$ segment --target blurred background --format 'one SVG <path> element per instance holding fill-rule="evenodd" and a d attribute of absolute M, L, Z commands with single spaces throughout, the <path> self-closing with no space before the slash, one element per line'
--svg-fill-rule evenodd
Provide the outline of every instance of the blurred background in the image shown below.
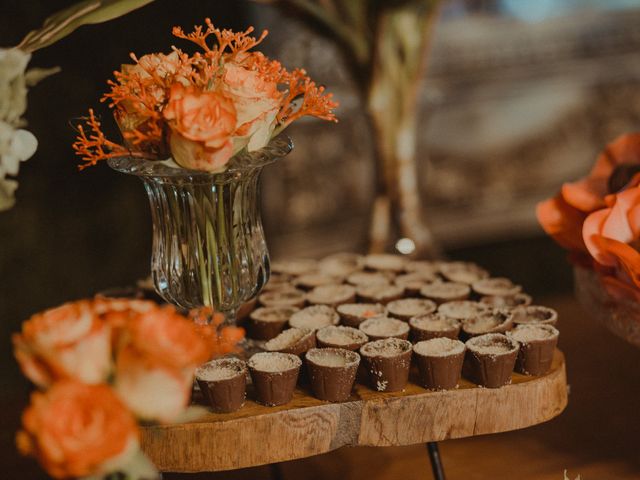
<path fill-rule="evenodd" d="M 553 447 L 586 454 L 555 462 L 548 477 L 541 469 L 521 478 L 562 478 L 562 469 L 572 465 L 576 475 L 597 455 L 620 462 L 589 478 L 640 478 L 637 453 L 630 453 L 627 434 L 638 433 L 640 421 L 626 422 L 634 412 L 632 397 L 640 392 L 638 372 L 629 370 L 639 357 L 633 349 L 591 323 L 571 300 L 571 269 L 562 250 L 545 237 L 535 219 L 535 203 L 555 193 L 563 182 L 586 174 L 602 147 L 617 135 L 640 128 L 640 0 L 455 0 L 445 2 L 438 18 L 419 97 L 418 182 L 426 219 L 447 257 L 477 261 L 495 275 L 510 277 L 534 296 L 566 311 L 565 349 L 574 388 L 569 409 L 557 422 L 566 427 L 565 438 L 551 425 L 533 428 L 530 436 L 485 441 L 484 446 L 498 452 L 515 441 L 547 443 L 554 434 Z M 334 44 L 272 6 L 247 1 L 162 0 L 106 24 L 84 27 L 58 43 L 35 53 L 31 66 L 59 66 L 63 70 L 30 90 L 27 119 L 40 144 L 36 155 L 21 165 L 16 207 L 0 214 L 0 366 L 5 384 L 0 390 L 1 426 L 1 478 L 44 478 L 35 465 L 18 457 L 12 442 L 29 389 L 11 356 L 10 335 L 32 313 L 110 287 L 130 285 L 149 274 L 151 223 L 146 195 L 139 180 L 113 172 L 105 164 L 80 173 L 70 146 L 75 136 L 70 124 L 94 105 L 108 119 L 108 108 L 98 102 L 114 69 L 127 62 L 130 50 L 140 54 L 169 50 L 173 24 L 187 28 L 210 16 L 217 26 L 243 30 L 248 24 L 271 30 L 262 50 L 289 66 L 302 66 L 340 100 L 339 125 L 306 119 L 288 130 L 296 149 L 287 159 L 267 169 L 263 177 L 263 220 L 272 257 L 318 257 L 338 251 L 365 251 L 369 215 L 374 195 L 373 137 L 343 60 Z M 75 2 L 67 0 L 0 0 L 0 46 L 13 46 L 52 13 Z M 472 448 L 482 452 L 482 440 L 446 442 L 442 448 L 445 463 L 456 464 L 450 478 L 502 478 L 498 466 L 481 462 L 476 476 L 459 462 Z M 426 455 L 412 447 L 385 451 L 381 458 L 406 466 L 424 462 L 424 475 L 414 478 L 429 478 Z M 368 465 L 366 448 L 356 454 L 334 453 L 334 465 Z M 285 473 L 295 479 L 319 465 L 318 459 L 286 466 Z M 367 478 L 395 478 L 405 471 L 389 468 Z M 592 426 L 598 420 L 615 429 L 610 438 Z M 241 478 L 267 478 L 266 470 L 254 469 Z M 583 351 L 587 345 L 604 355 L 605 364 Z M 352 470 L 332 471 L 340 478 L 362 478 Z M 604 413 L 596 404 L 607 401 Z"/>

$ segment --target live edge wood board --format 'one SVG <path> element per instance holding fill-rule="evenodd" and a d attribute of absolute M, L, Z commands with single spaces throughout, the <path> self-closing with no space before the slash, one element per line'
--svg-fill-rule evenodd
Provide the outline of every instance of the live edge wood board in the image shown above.
<path fill-rule="evenodd" d="M 510 385 L 497 389 L 480 388 L 463 379 L 456 390 L 437 392 L 428 391 L 416 385 L 413 377 L 404 392 L 378 393 L 358 383 L 349 402 L 333 404 L 314 399 L 304 388 L 298 388 L 291 403 L 280 407 L 264 407 L 249 399 L 239 411 L 228 414 L 211 414 L 191 423 L 146 427 L 143 431 L 142 442 L 143 450 L 161 471 L 176 472 L 222 471 L 296 459 L 324 453 L 345 446 L 398 446 L 515 430 L 541 423 L 559 415 L 567 404 L 567 389 L 564 356 L 557 350 L 550 373 L 540 377 L 529 377 L 514 373 Z"/>

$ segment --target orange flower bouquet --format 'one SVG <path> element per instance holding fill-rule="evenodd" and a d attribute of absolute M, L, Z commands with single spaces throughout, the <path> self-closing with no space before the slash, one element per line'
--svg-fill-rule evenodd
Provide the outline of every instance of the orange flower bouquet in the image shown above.
<path fill-rule="evenodd" d="M 216 29 L 208 18 L 204 27 L 198 25 L 190 34 L 175 26 L 173 36 L 196 44 L 200 50 L 190 55 L 175 47 L 168 54 L 130 55 L 135 63 L 122 66 L 102 100 L 109 103 L 122 135 L 122 143 L 109 140 L 101 129 L 101 124 L 91 109 L 85 125 L 78 125 L 78 137 L 73 147 L 82 160 L 81 169 L 106 159 L 113 169 L 142 178 L 150 199 L 154 228 L 152 274 L 156 290 L 166 300 L 185 309 L 211 307 L 224 313 L 230 322 L 235 321 L 235 312 L 240 305 L 255 296 L 268 279 L 270 268 L 260 217 L 259 198 L 259 175 L 264 166 L 289 153 L 292 148 L 290 140 L 279 134 L 294 121 L 305 115 L 336 122 L 333 111 L 337 103 L 301 69 L 287 70 L 280 63 L 252 50 L 266 37 L 266 31 L 256 38 L 251 36 L 252 28 L 240 33 Z"/>
<path fill-rule="evenodd" d="M 233 351 L 243 335 L 242 329 L 227 327 L 218 332 L 213 325 L 199 325 L 179 314 L 170 306 L 160 306 L 150 301 L 96 298 L 66 304 L 35 315 L 24 323 L 21 332 L 13 336 L 14 352 L 23 372 L 40 390 L 32 394 L 31 403 L 22 416 L 23 429 L 17 435 L 18 448 L 22 453 L 34 456 L 53 478 L 106 477 L 115 472 L 125 473 L 131 479 L 155 479 L 159 476 L 152 464 L 140 451 L 138 421 L 166 423 L 192 417 L 200 413 L 198 407 L 189 407 L 195 368 L 213 356 Z"/>
<path fill-rule="evenodd" d="M 565 183 L 556 197 L 540 203 L 537 209 L 537 216 L 544 230 L 562 246 L 570 251 L 572 257 L 576 262 L 576 289 L 579 299 L 615 333 L 640 346 L 640 132 L 621 136 L 607 146 L 598 157 L 593 168 L 587 177 L 572 183 Z"/>
<path fill-rule="evenodd" d="M 206 28 L 198 26 L 188 35 L 179 27 L 174 27 L 173 36 L 195 43 L 202 50 L 190 55 L 175 47 L 170 54 L 149 54 L 138 58 L 131 53 L 134 64 L 124 66 L 115 73 L 115 80 L 108 82 L 112 90 L 102 98 L 113 109 L 116 121 L 121 130 L 124 142 L 120 144 L 107 139 L 93 111 L 89 111 L 87 126 L 78 125 L 79 136 L 73 147 L 84 162 L 81 168 L 95 164 L 101 160 L 126 156 L 156 160 L 164 160 L 170 157 L 180 166 L 188 169 L 212 172 L 223 170 L 233 156 L 244 149 L 253 152 L 262 148 L 294 121 L 306 115 L 336 121 L 333 111 L 337 104 L 322 86 L 317 86 L 301 68 L 290 72 L 277 61 L 271 60 L 259 52 L 251 51 L 268 35 L 266 30 L 257 38 L 250 36 L 254 28 L 239 33 L 215 28 L 210 20 L 206 18 Z"/>

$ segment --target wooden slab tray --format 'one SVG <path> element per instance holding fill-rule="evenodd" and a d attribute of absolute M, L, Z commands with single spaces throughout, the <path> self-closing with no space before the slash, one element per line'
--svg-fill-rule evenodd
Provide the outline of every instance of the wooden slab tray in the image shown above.
<path fill-rule="evenodd" d="M 564 355 L 557 350 L 550 373 L 541 377 L 530 377 L 514 373 L 511 385 L 496 389 L 481 388 L 463 379 L 457 390 L 432 392 L 410 383 L 404 392 L 378 393 L 362 385 L 357 384 L 349 402 L 333 404 L 314 399 L 305 389 L 298 388 L 291 403 L 279 407 L 264 407 L 250 400 L 238 411 L 228 414 L 211 414 L 191 423 L 147 427 L 143 430 L 142 445 L 145 452 L 162 472 L 224 471 L 284 461 L 321 454 L 344 446 L 398 446 L 515 430 L 544 422 L 560 414 L 567 404 L 567 389 Z"/>

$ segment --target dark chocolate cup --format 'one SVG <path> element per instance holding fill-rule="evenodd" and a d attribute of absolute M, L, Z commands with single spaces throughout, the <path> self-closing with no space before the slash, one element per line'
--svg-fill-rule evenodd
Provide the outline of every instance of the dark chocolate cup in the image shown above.
<path fill-rule="evenodd" d="M 414 345 L 414 358 L 418 367 L 419 373 L 420 384 L 425 388 L 433 390 L 446 390 L 456 388 L 461 377 L 463 363 L 466 349 L 462 343 L 457 340 L 463 348 L 458 352 L 446 355 L 426 355 L 418 352 Z"/>
<path fill-rule="evenodd" d="M 509 338 L 505 335 L 496 333 L 497 334 L 487 334 L 472 338 L 466 343 L 467 349 L 463 365 L 463 376 L 478 385 L 490 388 L 498 388 L 511 383 L 511 375 L 514 369 L 519 349 L 519 344 Z M 486 353 L 475 350 L 476 346 L 484 341 L 496 342 L 508 346 L 508 350 L 503 353 Z"/>
<path fill-rule="evenodd" d="M 389 392 L 399 391 L 403 390 L 408 382 L 409 372 L 412 354 L 412 347 L 410 341 L 394 338 L 388 338 L 365 344 L 360 350 L 361 356 L 365 365 L 370 384 L 373 389 L 378 391 Z M 370 351 L 374 347 L 383 347 L 391 345 L 398 350 L 394 355 L 383 356 Z"/>
<path fill-rule="evenodd" d="M 508 309 L 494 309 L 462 322 L 462 336 L 464 340 L 477 336 L 493 333 L 505 333 L 513 328 L 514 324 L 514 317 L 512 312 Z M 483 317 L 487 317 L 497 319 L 498 323 L 483 329 L 477 328 L 477 322 L 481 322 Z"/>
<path fill-rule="evenodd" d="M 515 325 L 534 324 L 540 324 L 557 325 L 558 317 L 557 311 L 548 307 L 537 305 L 529 305 L 525 306 L 519 306 L 513 309 L 513 314 Z"/>
<path fill-rule="evenodd" d="M 341 326 L 328 326 L 321 329 L 316 332 L 316 341 L 319 348 L 334 348 L 354 351 L 358 351 L 363 345 L 369 341 L 369 340 L 366 334 L 356 328 Z M 346 330 L 353 333 L 352 340 L 347 343 L 341 343 L 333 342 L 324 338 L 326 332 L 333 329 L 340 330 Z"/>
<path fill-rule="evenodd" d="M 372 312 L 372 315 L 368 316 L 357 315 L 349 312 L 348 310 L 351 305 L 365 305 L 363 304 L 345 304 L 337 307 L 337 311 L 340 317 L 341 325 L 357 328 L 365 320 L 379 316 L 386 316 L 386 308 L 381 304 L 367 304 L 372 308 L 368 311 Z"/>
<path fill-rule="evenodd" d="M 262 306 L 269 307 L 294 307 L 303 308 L 306 302 L 305 295 L 303 291 L 292 288 L 293 289 L 267 291 L 258 296 L 258 301 Z"/>
<path fill-rule="evenodd" d="M 411 298 L 409 299 L 401 299 L 390 302 L 387 304 L 387 308 L 389 316 L 408 322 L 412 317 L 426 314 L 434 312 L 438 306 L 432 300 L 420 298 Z M 402 305 L 406 305 L 407 303 L 414 304 L 415 308 L 411 315 L 402 311 Z"/>
<path fill-rule="evenodd" d="M 310 349 L 316 347 L 316 337 L 315 332 L 310 330 L 306 330 L 304 335 L 298 340 L 281 348 L 275 349 L 271 349 L 267 348 L 268 344 L 264 345 L 266 350 L 272 352 L 277 352 L 291 354 L 303 357 L 306 352 Z"/>
<path fill-rule="evenodd" d="M 269 340 L 276 337 L 284 330 L 288 323 L 290 316 L 300 310 L 296 307 L 261 307 L 252 312 L 246 323 L 249 338 L 260 340 Z M 282 311 L 282 318 L 277 320 L 266 320 L 260 317 L 270 311 Z"/>
<path fill-rule="evenodd" d="M 215 412 L 226 413 L 232 412 L 241 408 L 244 404 L 246 397 L 246 378 L 247 370 L 245 361 L 234 358 L 224 358 L 209 362 L 208 364 L 216 364 L 221 366 L 230 365 L 234 365 L 238 370 L 237 374 L 229 378 L 218 380 L 207 380 L 196 377 L 196 380 L 205 399 L 210 405 Z"/>
<path fill-rule="evenodd" d="M 437 303 L 438 305 L 447 302 L 457 300 L 463 300 L 468 299 L 471 293 L 471 289 L 469 285 L 463 283 L 453 282 L 435 282 L 433 283 L 424 285 L 420 291 L 420 295 Z"/>
<path fill-rule="evenodd" d="M 415 343 L 428 340 L 435 338 L 445 338 L 458 339 L 461 328 L 461 322 L 458 320 L 450 318 L 446 318 L 446 322 L 450 323 L 450 328 L 442 329 L 441 328 L 435 329 L 426 327 L 419 324 L 420 317 L 414 317 L 409 320 L 410 334 L 411 341 Z M 427 314 L 427 316 L 432 315 L 439 316 L 441 315 L 435 312 L 431 314 Z"/>
<path fill-rule="evenodd" d="M 385 305 L 395 300 L 403 299 L 404 295 L 404 288 L 396 285 L 388 284 L 390 285 L 362 285 L 357 287 L 356 294 L 359 302 L 364 303 L 379 303 Z"/>
<path fill-rule="evenodd" d="M 547 338 L 526 341 L 515 338 L 520 344 L 520 348 L 516 362 L 515 369 L 519 373 L 536 376 L 545 374 L 550 370 L 558 340 L 559 331 L 550 325 L 532 325 L 531 327 L 544 329 L 549 331 L 551 335 Z M 523 327 L 516 327 L 515 331 L 509 332 L 517 335 L 516 331 Z M 526 328 L 529 326 L 522 326 Z"/>
<path fill-rule="evenodd" d="M 358 353 L 349 350 L 333 348 L 311 349 L 306 353 L 306 362 L 309 380 L 313 394 L 317 399 L 333 402 L 340 402 L 348 400 L 351 394 L 360 361 L 360 357 Z M 345 359 L 346 361 L 344 366 L 333 366 L 322 364 L 322 357 L 328 355 L 338 355 Z"/>
<path fill-rule="evenodd" d="M 297 382 L 302 362 L 296 355 L 273 352 L 266 352 L 255 355 L 285 355 L 292 359 L 294 367 L 276 371 L 268 371 L 254 367 L 250 360 L 248 364 L 249 371 L 252 379 L 257 402 L 267 406 L 274 406 L 283 405 L 291 401 Z"/>
<path fill-rule="evenodd" d="M 410 329 L 406 323 L 399 319 L 387 317 L 375 317 L 377 318 L 368 319 L 360 324 L 359 329 L 361 331 L 367 335 L 370 341 L 381 340 L 387 338 L 395 338 L 404 340 L 408 340 L 410 331 Z M 388 323 L 393 323 L 403 330 L 397 333 L 386 335 L 380 335 L 375 332 L 370 330 L 370 325 L 378 321 L 381 322 L 391 321 Z"/>
<path fill-rule="evenodd" d="M 356 296 L 355 288 L 352 285 L 338 284 L 332 285 L 324 285 L 316 287 L 307 293 L 306 300 L 310 305 L 326 305 L 334 308 L 342 304 L 352 303 L 355 302 Z"/>

